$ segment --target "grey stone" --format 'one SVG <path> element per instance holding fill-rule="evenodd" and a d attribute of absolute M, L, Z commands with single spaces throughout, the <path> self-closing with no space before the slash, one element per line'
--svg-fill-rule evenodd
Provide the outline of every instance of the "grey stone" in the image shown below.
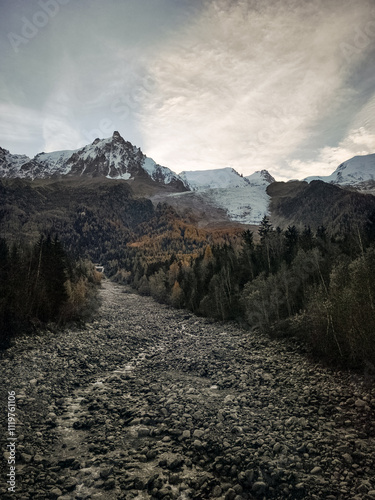
<path fill-rule="evenodd" d="M 64 479 L 63 487 L 65 490 L 70 491 L 74 490 L 78 482 L 76 478 L 72 477 L 70 477 L 65 480 Z"/>
<path fill-rule="evenodd" d="M 103 485 L 106 490 L 110 490 L 115 488 L 116 482 L 114 478 L 108 478 L 104 483 L 104 485 Z"/>
<path fill-rule="evenodd" d="M 357 399 L 355 402 L 355 406 L 359 408 L 363 408 L 367 405 L 366 402 L 360 399 Z"/>
<path fill-rule="evenodd" d="M 314 467 L 310 472 L 310 474 L 315 475 L 317 475 L 321 473 L 322 472 L 322 468 L 318 466 Z"/>
<path fill-rule="evenodd" d="M 189 430 L 184 430 L 181 437 L 183 438 L 181 439 L 190 439 L 191 435 L 191 431 Z"/>
<path fill-rule="evenodd" d="M 32 459 L 32 455 L 27 454 L 25 453 L 21 453 L 21 460 L 26 463 L 30 463 Z"/>
<path fill-rule="evenodd" d="M 275 443 L 273 447 L 273 452 L 275 453 L 279 453 L 280 449 L 281 451 L 282 445 L 279 443 Z"/>
<path fill-rule="evenodd" d="M 257 493 L 255 494 L 260 494 L 264 493 L 267 487 L 266 483 L 263 481 L 255 481 L 252 487 L 253 492 Z"/>
<path fill-rule="evenodd" d="M 204 435 L 204 431 L 200 429 L 196 429 L 193 434 L 193 437 L 199 439 Z"/>
<path fill-rule="evenodd" d="M 218 485 L 216 485 L 213 489 L 211 493 L 212 497 L 216 498 L 221 496 L 222 492 L 222 488 Z"/>
<path fill-rule="evenodd" d="M 57 488 L 53 488 L 49 493 L 49 498 L 53 500 L 54 500 L 61 496 L 62 495 L 62 491 L 59 488 L 55 487 Z"/>
<path fill-rule="evenodd" d="M 137 431 L 138 437 L 144 437 L 149 436 L 150 433 L 150 429 L 148 427 L 142 426 L 143 427 L 139 427 Z"/>
<path fill-rule="evenodd" d="M 113 468 L 107 468 L 100 470 L 100 476 L 102 479 L 106 479 L 112 474 L 113 470 Z"/>
<path fill-rule="evenodd" d="M 234 489 L 233 488 L 229 488 L 231 489 L 228 489 L 225 495 L 225 500 L 234 500 L 235 496 L 236 498 L 236 493 Z"/>

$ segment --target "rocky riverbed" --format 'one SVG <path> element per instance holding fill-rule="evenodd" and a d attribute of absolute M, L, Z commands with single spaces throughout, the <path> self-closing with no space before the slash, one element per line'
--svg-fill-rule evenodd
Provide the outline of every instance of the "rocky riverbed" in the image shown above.
<path fill-rule="evenodd" d="M 156 303 L 151 298 L 134 295 L 131 290 L 105 280 L 101 292 L 103 303 L 95 321 L 84 328 L 20 338 L 1 357 L 0 370 L 4 428 L 1 499 L 33 499 L 196 499 L 215 498 L 229 500 L 252 499 L 375 499 L 375 388 L 372 373 L 362 376 L 333 371 L 311 362 L 298 346 L 245 331 L 230 323 L 215 323 Z M 8 391 L 16 392 L 16 494 L 7 491 L 6 416 Z"/>

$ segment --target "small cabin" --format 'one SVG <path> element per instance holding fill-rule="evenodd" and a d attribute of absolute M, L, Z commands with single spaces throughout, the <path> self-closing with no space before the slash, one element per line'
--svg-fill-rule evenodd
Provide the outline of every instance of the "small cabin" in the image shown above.
<path fill-rule="evenodd" d="M 104 266 L 103 266 L 100 264 L 95 264 L 95 270 L 100 273 L 104 273 Z"/>

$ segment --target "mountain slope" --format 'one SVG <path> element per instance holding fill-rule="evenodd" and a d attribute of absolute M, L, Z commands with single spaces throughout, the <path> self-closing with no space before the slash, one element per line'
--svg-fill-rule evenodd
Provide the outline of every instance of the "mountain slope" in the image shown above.
<path fill-rule="evenodd" d="M 231 168 L 226 168 L 222 169 L 201 171 L 190 171 L 181 173 L 180 176 L 184 181 L 187 187 L 204 197 L 209 204 L 225 211 L 229 219 L 234 222 L 251 225 L 260 223 L 264 215 L 268 214 L 269 197 L 266 192 L 267 185 L 276 180 L 266 170 L 258 171 L 247 177 L 243 177 Z M 169 201 L 175 196 L 171 195 Z M 182 200 L 181 195 L 178 200 Z"/>
<path fill-rule="evenodd" d="M 61 151 L 57 151 L 49 153 L 40 153 L 35 156 L 33 160 L 39 165 L 41 165 L 45 168 L 41 171 L 41 175 L 36 177 L 42 178 L 56 175 L 65 175 L 69 173 L 69 167 L 67 163 L 69 159 L 77 150 L 65 150 Z"/>
<path fill-rule="evenodd" d="M 99 262 L 105 266 L 107 275 L 113 275 L 121 269 L 130 271 L 135 266 L 137 258 L 151 267 L 151 263 L 169 261 L 171 256 L 196 255 L 204 250 L 208 242 L 220 241 L 224 237 L 242 232 L 243 228 L 226 226 L 213 230 L 202 229 L 181 219 L 172 207 L 164 203 L 155 204 L 149 199 L 134 196 L 132 183 L 100 177 L 90 178 L 83 176 L 57 179 L 40 179 L 32 181 L 23 179 L 0 179 L 0 235 L 10 243 L 14 242 L 36 243 L 41 234 L 57 234 L 68 252 L 78 257 L 88 258 L 94 262 Z"/>
<path fill-rule="evenodd" d="M 244 187 L 215 189 L 212 189 L 205 192 L 205 196 L 215 205 L 227 211 L 228 216 L 230 220 L 244 224 L 259 224 L 264 216 L 270 212 L 268 208 L 270 199 L 266 192 L 266 186 L 253 186 L 249 185 Z"/>
<path fill-rule="evenodd" d="M 57 232 L 63 240 L 70 241 L 69 250 L 76 251 L 83 246 L 89 248 L 94 255 L 102 249 L 102 240 L 113 240 L 113 248 L 124 240 L 132 238 L 132 233 L 138 225 L 154 217 L 155 210 L 150 200 L 134 199 L 130 185 L 122 181 L 114 181 L 103 178 L 89 179 L 83 177 L 79 179 L 69 178 L 56 180 L 44 179 L 31 182 L 24 179 L 0 179 L 0 232 L 10 240 L 23 237 L 28 241 L 35 241 L 41 232 Z"/>
<path fill-rule="evenodd" d="M 375 197 L 370 194 L 366 194 L 341 188 L 318 180 L 314 180 L 309 183 L 304 181 L 276 182 L 267 187 L 267 193 L 271 197 L 270 208 L 273 225 L 285 228 L 289 225 L 295 225 L 301 228 L 308 225 L 314 230 L 323 225 L 333 234 L 344 233 L 349 231 L 356 232 L 365 225 L 375 223 Z"/>

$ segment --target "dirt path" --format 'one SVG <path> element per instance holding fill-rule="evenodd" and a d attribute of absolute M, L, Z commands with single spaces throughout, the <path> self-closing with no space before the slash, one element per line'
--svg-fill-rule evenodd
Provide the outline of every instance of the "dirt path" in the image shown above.
<path fill-rule="evenodd" d="M 186 499 L 220 498 L 230 500 L 259 498 L 294 499 L 375 499 L 375 390 L 373 379 L 332 372 L 309 362 L 297 347 L 240 330 L 235 325 L 216 323 L 155 303 L 152 299 L 135 295 L 125 288 L 105 281 L 101 292 L 103 301 L 97 320 L 85 328 L 19 340 L 1 359 L 0 376 L 4 383 L 1 395 L 4 409 L 7 404 L 7 391 L 15 391 L 17 398 L 17 458 L 16 494 L 8 494 L 6 480 L 7 464 L 4 459 L 0 498 L 35 499 Z"/>

